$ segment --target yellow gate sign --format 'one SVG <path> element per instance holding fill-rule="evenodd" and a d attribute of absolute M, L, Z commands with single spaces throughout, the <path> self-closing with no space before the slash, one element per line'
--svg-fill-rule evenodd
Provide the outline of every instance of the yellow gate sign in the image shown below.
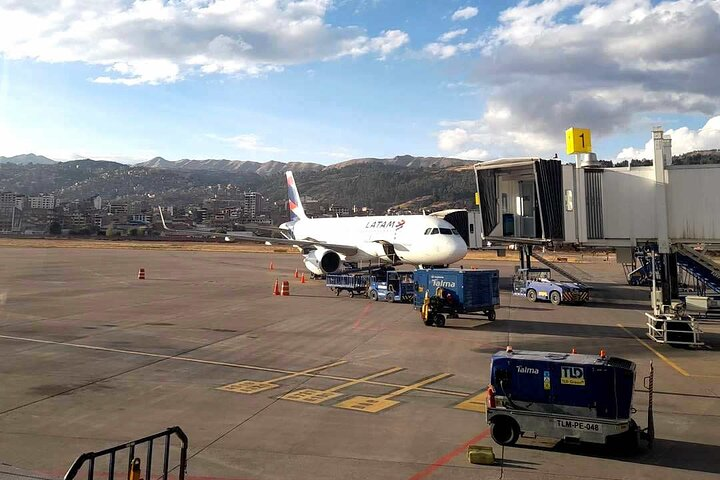
<path fill-rule="evenodd" d="M 588 153 L 592 152 L 591 137 L 591 133 L 589 129 L 575 128 L 574 127 L 566 130 L 566 153 L 569 155 L 579 153 Z"/>

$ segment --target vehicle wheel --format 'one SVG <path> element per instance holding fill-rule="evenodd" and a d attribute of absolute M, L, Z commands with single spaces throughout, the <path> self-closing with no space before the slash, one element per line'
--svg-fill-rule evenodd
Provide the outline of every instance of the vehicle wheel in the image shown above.
<path fill-rule="evenodd" d="M 441 314 L 436 314 L 434 318 L 434 322 L 436 327 L 441 328 L 445 326 L 445 317 Z"/>
<path fill-rule="evenodd" d="M 335 292 L 336 296 L 339 296 L 341 292 L 341 290 L 336 288 L 335 290 L 334 288 L 334 294 Z"/>
<path fill-rule="evenodd" d="M 537 299 L 537 292 L 533 289 L 529 289 L 531 290 L 528 290 L 526 295 L 529 301 L 531 302 L 535 302 Z"/>
<path fill-rule="evenodd" d="M 429 313 L 427 319 L 423 318 L 422 311 L 421 312 L 421 318 L 426 326 L 432 326 L 434 322 L 433 318 L 435 317 L 433 315 Z"/>
<path fill-rule="evenodd" d="M 490 309 L 486 314 L 489 321 L 495 321 L 496 317 L 496 313 L 494 309 Z"/>
<path fill-rule="evenodd" d="M 349 294 L 351 298 L 354 298 L 355 294 L 355 292 L 351 290 L 350 292 L 349 290 Z"/>
<path fill-rule="evenodd" d="M 369 294 L 369 298 L 373 301 L 377 301 L 378 299 L 378 294 L 375 290 L 371 290 Z"/>
<path fill-rule="evenodd" d="M 552 291 L 550 294 L 550 300 L 552 304 L 556 305 L 560 305 L 561 301 L 561 296 L 559 292 L 557 291 Z"/>
<path fill-rule="evenodd" d="M 391 303 L 395 302 L 394 301 L 394 293 L 390 291 L 389 290 L 385 297 L 386 302 Z"/>
<path fill-rule="evenodd" d="M 505 416 L 495 417 L 491 427 L 491 436 L 496 443 L 503 446 L 511 446 L 515 444 L 519 438 L 520 432 L 519 426 L 515 420 Z"/>

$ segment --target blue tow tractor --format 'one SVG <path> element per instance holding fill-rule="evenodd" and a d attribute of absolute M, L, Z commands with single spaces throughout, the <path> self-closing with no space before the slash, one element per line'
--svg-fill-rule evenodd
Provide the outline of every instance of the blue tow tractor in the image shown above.
<path fill-rule="evenodd" d="M 532 351 L 514 351 L 509 346 L 506 351 L 497 352 L 492 358 L 487 400 L 487 421 L 491 428 L 491 436 L 497 444 L 509 446 L 515 444 L 520 437 L 545 437 L 556 438 L 569 442 L 585 442 L 610 445 L 627 449 L 637 448 L 641 439 L 646 440 L 651 448 L 654 437 L 652 405 L 653 385 L 653 368 L 651 363 L 649 376 L 645 378 L 645 386 L 649 393 L 648 426 L 641 430 L 631 416 L 634 411 L 632 404 L 636 372 L 636 366 L 633 362 L 615 357 L 606 357 L 603 351 L 598 356 L 588 355 Z"/>
<path fill-rule="evenodd" d="M 513 295 L 526 297 L 529 301 L 534 302 L 538 300 L 542 300 L 549 301 L 555 305 L 559 305 L 562 303 L 586 303 L 589 299 L 589 294 L 590 288 L 583 284 L 572 282 L 563 282 L 552 280 L 550 269 L 542 268 L 522 268 L 517 270 L 513 278 Z"/>
<path fill-rule="evenodd" d="M 487 316 L 488 320 L 493 321 L 496 317 L 495 306 L 499 304 L 499 270 L 466 270 L 450 268 L 441 269 L 419 269 L 415 271 L 414 280 L 414 308 L 420 310 L 423 322 L 428 326 L 444 327 L 446 318 L 458 318 L 458 314 L 475 313 L 480 312 Z"/>

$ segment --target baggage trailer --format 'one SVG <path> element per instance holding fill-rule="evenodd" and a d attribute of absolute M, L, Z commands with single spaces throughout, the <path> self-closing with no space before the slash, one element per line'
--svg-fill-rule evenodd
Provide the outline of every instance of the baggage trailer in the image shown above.
<path fill-rule="evenodd" d="M 352 298 L 356 295 L 366 295 L 370 281 L 370 276 L 365 273 L 348 273 L 344 274 L 326 274 L 326 286 L 338 296 L 344 291 L 347 291 Z"/>
<path fill-rule="evenodd" d="M 457 318 L 459 314 L 482 312 L 491 322 L 496 319 L 495 306 L 499 304 L 499 270 L 465 270 L 453 268 L 441 268 L 439 269 L 416 269 L 414 276 L 414 308 L 421 310 L 421 317 L 425 325 L 441 327 L 445 325 L 446 316 L 450 318 Z"/>
<path fill-rule="evenodd" d="M 514 445 L 521 436 L 532 437 L 537 436 L 555 438 L 569 442 L 584 442 L 617 446 L 635 450 L 643 437 L 651 447 L 654 436 L 652 412 L 653 368 L 651 363 L 650 374 L 644 381 L 649 393 L 648 427 L 642 431 L 631 417 L 636 368 L 633 362 L 615 357 L 606 357 L 603 351 L 599 356 L 535 351 L 514 351 L 509 346 L 506 351 L 498 352 L 492 356 L 490 382 L 488 389 L 486 416 L 493 440 L 503 446 Z"/>

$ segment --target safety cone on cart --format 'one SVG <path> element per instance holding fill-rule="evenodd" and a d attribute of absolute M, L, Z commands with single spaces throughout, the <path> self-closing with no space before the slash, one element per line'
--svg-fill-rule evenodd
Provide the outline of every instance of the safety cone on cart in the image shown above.
<path fill-rule="evenodd" d="M 273 294 L 274 296 L 278 296 L 280 295 L 279 280 L 276 278 L 273 289 Z"/>
<path fill-rule="evenodd" d="M 301 283 L 303 284 L 306 283 L 305 275 L 303 271 L 300 282 Z"/>
<path fill-rule="evenodd" d="M 140 268 L 137 276 L 138 280 L 145 280 L 145 270 L 144 268 Z"/>
<path fill-rule="evenodd" d="M 294 274 L 294 278 L 297 278 L 295 279 L 299 278 L 299 272 L 297 268 L 296 269 Z"/>

